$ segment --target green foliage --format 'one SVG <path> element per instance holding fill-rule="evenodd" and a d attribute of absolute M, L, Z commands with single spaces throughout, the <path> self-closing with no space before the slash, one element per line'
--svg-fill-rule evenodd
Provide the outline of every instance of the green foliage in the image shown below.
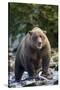
<path fill-rule="evenodd" d="M 8 12 L 9 18 L 8 19 L 9 23 L 8 21 L 9 25 L 9 35 L 12 34 L 14 38 L 18 33 L 25 32 L 26 33 L 30 30 L 35 26 L 37 25 L 42 29 L 47 31 L 47 36 L 49 37 L 52 47 L 57 47 L 58 45 L 58 6 L 54 5 L 45 5 L 35 4 L 31 4 L 17 3 L 9 3 L 8 6 L 9 10 L 8 8 L 9 11 Z"/>

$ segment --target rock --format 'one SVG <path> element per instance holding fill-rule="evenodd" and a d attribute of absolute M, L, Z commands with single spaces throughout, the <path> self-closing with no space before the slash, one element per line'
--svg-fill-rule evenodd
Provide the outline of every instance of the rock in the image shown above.
<path fill-rule="evenodd" d="M 58 72 L 53 69 L 50 69 L 53 74 L 52 73 L 53 78 L 52 79 L 48 79 L 42 76 L 41 77 L 41 73 L 40 71 L 38 77 L 37 77 L 34 79 L 30 78 L 32 79 L 30 79 L 27 72 L 24 72 L 21 80 L 19 83 L 15 81 L 15 77 L 14 72 L 10 72 L 9 74 L 8 81 L 9 82 L 8 85 L 10 87 L 26 87 L 35 86 L 48 85 L 53 85 L 58 84 Z"/>
<path fill-rule="evenodd" d="M 52 48 L 51 52 L 52 56 L 55 56 L 57 54 L 58 50 L 57 48 Z"/>
<path fill-rule="evenodd" d="M 8 72 L 14 72 L 15 70 L 15 60 L 10 59 L 8 62 Z"/>
<path fill-rule="evenodd" d="M 50 64 L 49 67 L 51 68 L 55 68 L 56 64 L 57 63 L 52 60 L 50 60 Z"/>
<path fill-rule="evenodd" d="M 55 55 L 51 57 L 54 62 L 58 62 L 58 54 L 55 54 Z"/>
<path fill-rule="evenodd" d="M 29 80 L 28 78 L 27 80 L 21 81 L 21 85 L 24 87 L 29 86 L 36 86 L 35 83 L 36 82 L 35 79 L 31 79 Z"/>
<path fill-rule="evenodd" d="M 56 71 L 58 71 L 58 65 L 56 65 L 55 68 Z"/>
<path fill-rule="evenodd" d="M 36 86 L 49 85 L 54 85 L 58 84 L 58 53 L 57 55 L 56 51 L 54 51 L 50 61 L 50 65 L 49 72 L 50 76 L 49 74 L 48 77 L 45 78 L 44 76 L 41 76 L 42 71 L 40 68 L 37 72 L 38 74 L 37 75 L 34 79 L 29 77 L 27 72 L 24 72 L 20 82 L 19 83 L 15 81 L 15 76 L 14 72 L 15 68 L 14 69 L 15 65 L 14 67 L 15 63 L 15 58 L 14 53 L 12 56 L 10 53 L 10 58 L 8 62 L 8 65 L 10 69 L 9 73 L 8 77 L 9 75 L 8 80 L 9 84 L 8 82 L 8 87 L 25 87 Z"/>

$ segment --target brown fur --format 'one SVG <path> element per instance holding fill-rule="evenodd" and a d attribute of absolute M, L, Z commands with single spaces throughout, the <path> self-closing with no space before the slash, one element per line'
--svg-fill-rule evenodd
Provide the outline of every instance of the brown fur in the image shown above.
<path fill-rule="evenodd" d="M 29 76 L 33 76 L 37 73 L 36 72 L 41 66 L 42 64 L 42 72 L 45 74 L 47 74 L 49 65 L 50 55 L 51 49 L 49 41 L 46 35 L 45 34 L 40 28 L 36 27 L 31 30 L 33 31 L 28 32 L 28 34 L 23 38 L 17 51 L 16 59 L 15 64 L 15 77 L 18 82 L 20 80 L 22 75 L 24 71 L 28 71 Z"/>

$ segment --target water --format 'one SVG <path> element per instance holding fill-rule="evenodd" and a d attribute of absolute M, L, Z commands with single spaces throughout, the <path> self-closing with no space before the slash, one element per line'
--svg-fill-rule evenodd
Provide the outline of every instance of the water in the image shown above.
<path fill-rule="evenodd" d="M 26 72 L 24 72 L 21 80 L 19 83 L 15 81 L 15 77 L 14 72 L 10 72 L 9 76 L 8 77 L 8 86 L 11 87 L 15 87 L 13 88 L 17 87 L 21 87 L 30 86 L 35 86 L 48 85 L 54 85 L 55 82 L 57 82 L 56 84 L 58 84 L 58 75 L 58 71 L 56 71 L 53 69 L 52 68 L 53 75 L 52 73 L 53 77 L 53 78 L 49 80 L 41 76 L 40 77 L 41 71 L 39 74 L 39 79 L 37 81 L 34 79 L 29 79 L 28 73 Z M 43 80 L 41 80 L 42 77 Z"/>

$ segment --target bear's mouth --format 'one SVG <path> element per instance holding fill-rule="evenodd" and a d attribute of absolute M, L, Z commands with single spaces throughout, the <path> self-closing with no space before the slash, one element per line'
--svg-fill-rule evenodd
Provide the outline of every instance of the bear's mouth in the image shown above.
<path fill-rule="evenodd" d="M 39 47 L 39 45 L 35 47 L 38 47 L 36 48 L 40 50 L 41 48 L 42 50 L 42 45 L 41 43 Z"/>
<path fill-rule="evenodd" d="M 36 44 L 33 44 L 31 45 L 32 49 L 39 50 L 43 49 L 42 48 L 42 44 L 39 44 L 41 45 L 34 43 Z"/>
<path fill-rule="evenodd" d="M 39 50 L 43 48 L 41 46 L 36 48 L 39 49 Z"/>

